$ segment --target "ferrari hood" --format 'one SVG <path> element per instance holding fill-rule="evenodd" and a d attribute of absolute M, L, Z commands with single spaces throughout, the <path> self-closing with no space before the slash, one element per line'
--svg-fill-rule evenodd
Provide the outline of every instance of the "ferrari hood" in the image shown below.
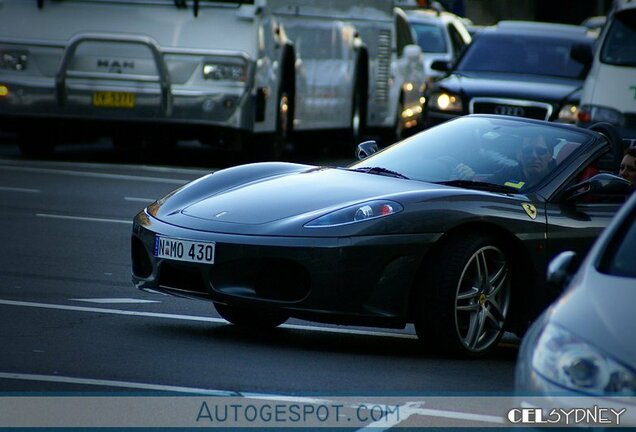
<path fill-rule="evenodd" d="M 319 213 L 383 196 L 424 189 L 434 189 L 435 185 L 412 181 L 339 169 L 321 168 L 302 172 L 283 175 L 246 183 L 217 193 L 193 203 L 182 209 L 181 213 L 187 216 L 211 221 L 238 224 L 262 224 L 303 214 Z"/>

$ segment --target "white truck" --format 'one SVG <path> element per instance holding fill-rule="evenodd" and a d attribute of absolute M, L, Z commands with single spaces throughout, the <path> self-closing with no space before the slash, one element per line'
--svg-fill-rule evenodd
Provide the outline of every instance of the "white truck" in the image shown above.
<path fill-rule="evenodd" d="M 112 136 L 114 144 L 124 147 L 147 141 L 159 147 L 183 138 L 196 138 L 205 143 L 223 143 L 275 158 L 293 132 L 332 130 L 346 131 L 350 141 L 359 140 L 364 131 L 396 132 L 419 123 L 424 80 L 420 51 L 402 11 L 393 7 L 393 0 L 215 0 L 0 0 L 0 129 L 17 131 L 21 150 L 29 156 L 51 152 L 58 133 L 86 133 Z"/>

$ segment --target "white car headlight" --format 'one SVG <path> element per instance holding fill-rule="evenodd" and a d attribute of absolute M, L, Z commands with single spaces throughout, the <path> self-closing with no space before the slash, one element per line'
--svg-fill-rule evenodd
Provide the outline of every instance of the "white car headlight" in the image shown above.
<path fill-rule="evenodd" d="M 203 78 L 207 80 L 222 81 L 232 81 L 245 82 L 247 78 L 246 68 L 244 65 L 236 64 L 210 63 L 205 63 L 202 68 Z"/>
<path fill-rule="evenodd" d="M 536 344 L 532 358 L 532 366 L 535 371 L 558 386 L 579 392 L 590 394 L 620 396 L 628 396 L 636 394 L 636 374 L 616 361 L 610 358 L 590 344 L 561 327 L 549 323 L 543 330 Z"/>
<path fill-rule="evenodd" d="M 453 112 L 460 112 L 463 110 L 463 106 L 462 101 L 460 96 L 453 94 L 449 92 L 442 91 L 440 92 L 433 92 L 428 99 L 430 104 L 430 108 L 434 110 L 440 111 Z"/>
<path fill-rule="evenodd" d="M 388 216 L 399 212 L 403 210 L 403 206 L 396 202 L 387 200 L 375 200 L 354 205 L 337 210 L 317 218 L 305 224 L 305 227 L 312 228 L 332 227 L 375 219 Z"/>

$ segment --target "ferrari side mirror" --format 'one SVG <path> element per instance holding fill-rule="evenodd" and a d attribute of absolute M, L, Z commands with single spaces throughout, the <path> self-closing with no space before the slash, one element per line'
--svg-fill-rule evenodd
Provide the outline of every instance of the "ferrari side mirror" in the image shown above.
<path fill-rule="evenodd" d="M 366 141 L 358 144 L 356 154 L 359 161 L 366 158 L 377 152 L 379 149 L 377 144 L 375 140 Z"/>
<path fill-rule="evenodd" d="M 631 189 L 631 182 L 613 174 L 607 173 L 600 173 L 584 181 L 572 186 L 565 191 L 565 196 L 567 200 L 574 200 L 583 196 L 597 196 L 606 198 L 613 201 L 624 200 L 628 195 Z"/>

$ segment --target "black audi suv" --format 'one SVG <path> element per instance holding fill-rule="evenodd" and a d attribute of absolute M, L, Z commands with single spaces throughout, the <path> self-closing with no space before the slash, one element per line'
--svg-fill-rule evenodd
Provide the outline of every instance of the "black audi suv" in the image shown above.
<path fill-rule="evenodd" d="M 574 49 L 592 52 L 594 38 L 582 26 L 516 21 L 504 21 L 494 26 L 485 28 L 475 35 L 472 42 L 454 65 L 442 61 L 434 63 L 431 67 L 446 71 L 447 75 L 428 87 L 424 113 L 426 126 L 431 126 L 461 115 L 476 113 L 495 114 L 571 123 L 576 122 L 582 85 L 588 70 L 587 66 L 573 59 L 570 52 Z"/>

